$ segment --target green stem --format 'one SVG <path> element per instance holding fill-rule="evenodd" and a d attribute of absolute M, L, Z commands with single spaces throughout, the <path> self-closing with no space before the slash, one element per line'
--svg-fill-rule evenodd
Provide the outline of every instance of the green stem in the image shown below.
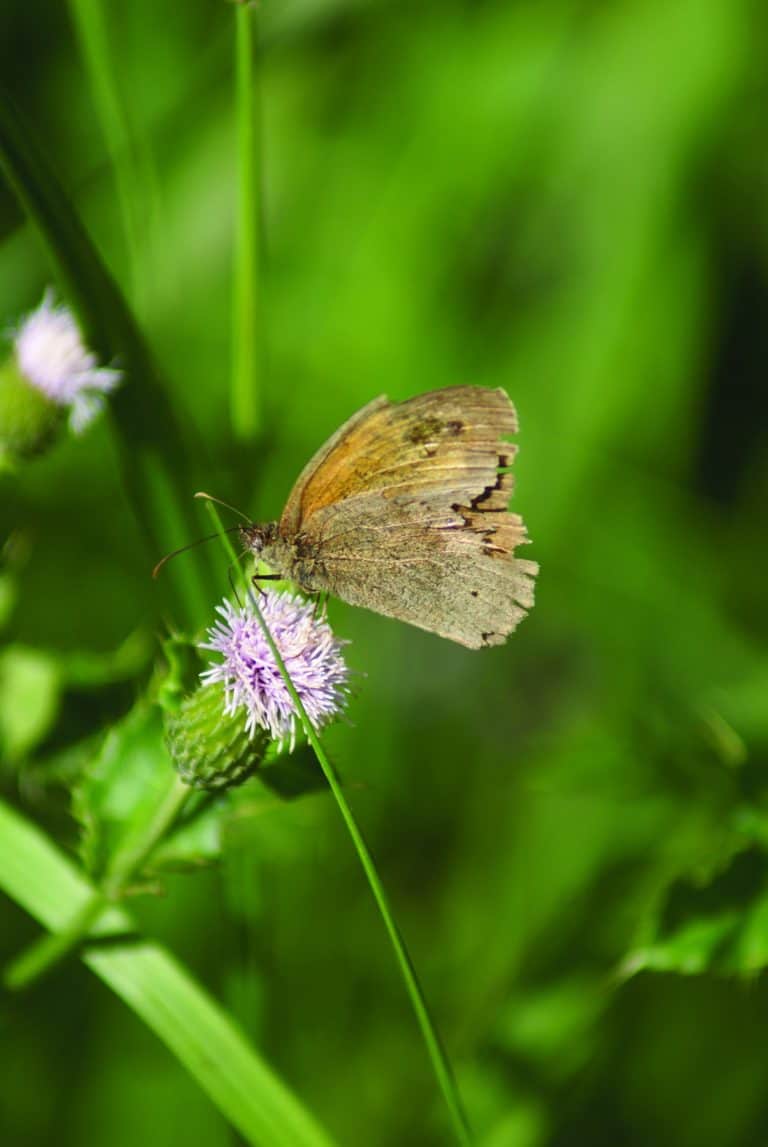
<path fill-rule="evenodd" d="M 110 898 L 117 900 L 135 875 L 139 873 L 155 848 L 166 835 L 176 820 L 193 790 L 185 784 L 178 775 L 174 774 L 171 784 L 164 798 L 158 806 L 153 817 L 147 822 L 139 836 L 117 856 L 105 881 L 105 891 Z"/>
<path fill-rule="evenodd" d="M 120 898 L 131 881 L 141 870 L 154 849 L 174 823 L 191 791 L 178 777 L 174 776 L 173 781 L 165 797 L 138 837 L 117 859 L 101 888 L 96 891 L 62 930 L 47 935 L 32 945 L 6 968 L 3 978 L 5 986 L 13 990 L 21 990 L 28 987 L 79 947 L 98 922 L 103 913 Z"/>
<path fill-rule="evenodd" d="M 48 934 L 33 944 L 4 969 L 3 985 L 10 990 L 21 990 L 31 985 L 78 947 L 83 939 L 91 930 L 110 903 L 102 892 L 96 892 L 62 931 Z"/>
<path fill-rule="evenodd" d="M 347 801 L 336 770 L 326 753 L 287 670 L 284 661 L 260 610 L 257 599 L 244 577 L 246 591 L 258 621 L 304 727 L 305 733 L 321 767 L 352 840 L 387 931 L 439 1085 L 450 1114 L 457 1140 L 463 1145 L 471 1144 L 472 1136 L 448 1058 L 431 1015 L 411 957 L 397 923 L 368 845 Z M 238 561 L 230 539 L 224 531 L 218 512 L 209 500 L 206 505 L 215 527 L 233 562 Z"/>
<path fill-rule="evenodd" d="M 257 167 L 258 131 L 253 65 L 256 34 L 256 12 L 250 4 L 239 3 L 235 14 L 237 153 L 239 178 L 235 245 L 231 411 L 232 427 L 235 438 L 242 442 L 253 441 L 260 427 L 260 403 L 259 354 L 257 334 L 258 319 L 259 237 L 260 189 Z"/>
<path fill-rule="evenodd" d="M 135 149 L 126 108 L 111 57 L 103 0 L 69 0 L 70 15 L 79 41 L 81 55 L 87 72 L 95 107 L 100 120 L 103 137 L 110 154 L 122 216 L 128 254 L 131 281 L 135 292 L 138 285 L 138 270 L 140 249 L 138 212 L 141 183 L 135 156 Z"/>

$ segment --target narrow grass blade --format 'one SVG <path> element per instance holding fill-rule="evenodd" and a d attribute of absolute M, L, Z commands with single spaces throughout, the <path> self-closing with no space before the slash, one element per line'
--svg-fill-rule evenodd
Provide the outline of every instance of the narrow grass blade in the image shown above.
<path fill-rule="evenodd" d="M 253 76 L 258 13 L 251 4 L 238 4 L 235 10 L 235 43 L 238 189 L 237 220 L 235 245 L 232 369 L 231 386 L 231 415 L 234 438 L 245 443 L 253 440 L 260 430 L 261 414 L 260 406 L 259 289 L 260 239 L 259 228 L 260 204 L 260 174 L 258 169 L 259 131 L 257 92 L 258 77 Z"/>

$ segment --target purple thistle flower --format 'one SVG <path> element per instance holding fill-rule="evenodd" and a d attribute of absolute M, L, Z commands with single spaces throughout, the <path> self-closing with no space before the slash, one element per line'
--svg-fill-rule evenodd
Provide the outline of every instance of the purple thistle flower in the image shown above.
<path fill-rule="evenodd" d="M 70 428 L 76 433 L 81 432 L 104 406 L 104 395 L 115 389 L 123 378 L 120 370 L 98 366 L 98 359 L 85 345 L 74 317 L 66 306 L 54 302 L 53 294 L 50 289 L 45 292 L 41 305 L 24 318 L 13 333 L 15 354 L 19 369 L 29 383 L 57 405 L 68 407 Z"/>
<path fill-rule="evenodd" d="M 293 749 L 301 721 L 251 604 L 235 608 L 227 599 L 216 608 L 221 617 L 208 631 L 208 639 L 200 647 L 223 654 L 225 660 L 200 675 L 205 683 L 222 682 L 225 689 L 225 713 L 232 714 L 242 706 L 246 711 L 246 730 L 252 737 L 258 727 L 267 730 L 273 739 Z M 341 653 L 344 642 L 335 637 L 326 619 L 316 615 L 315 603 L 294 595 L 267 590 L 260 596 L 259 607 L 285 663 L 288 673 L 314 727 L 319 729 L 341 714 L 348 698 L 350 671 Z"/>

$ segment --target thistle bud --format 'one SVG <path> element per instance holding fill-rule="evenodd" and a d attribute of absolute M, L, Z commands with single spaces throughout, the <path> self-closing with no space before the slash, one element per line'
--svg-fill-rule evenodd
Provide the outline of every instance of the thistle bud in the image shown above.
<path fill-rule="evenodd" d="M 251 734 L 246 730 L 242 715 L 225 711 L 224 685 L 213 683 L 199 687 L 182 701 L 176 711 L 165 713 L 165 740 L 174 764 L 183 782 L 195 788 L 221 790 L 237 786 L 253 775 L 263 761 L 269 742 L 269 734 L 260 729 Z"/>
<path fill-rule="evenodd" d="M 67 307 L 55 303 L 51 292 L 46 292 L 40 306 L 24 318 L 12 333 L 13 343 L 11 355 L 0 368 L 0 458 L 10 462 L 35 456 L 46 451 L 67 422 L 72 433 L 80 433 L 103 407 L 105 395 L 111 392 L 122 379 L 122 371 L 99 366 L 97 358 L 85 345 L 74 317 Z"/>
<path fill-rule="evenodd" d="M 53 442 L 63 427 L 65 420 L 64 410 L 31 384 L 20 370 L 15 355 L 11 355 L 0 367 L 0 459 L 11 463 L 31 458 L 43 453 Z"/>

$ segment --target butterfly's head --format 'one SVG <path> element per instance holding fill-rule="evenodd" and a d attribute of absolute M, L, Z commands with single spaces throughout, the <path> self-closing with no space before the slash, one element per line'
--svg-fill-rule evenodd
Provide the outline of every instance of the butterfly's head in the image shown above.
<path fill-rule="evenodd" d="M 260 557 L 266 548 L 272 545 L 277 535 L 277 523 L 260 524 L 250 523 L 239 528 L 239 535 L 244 548 L 256 558 Z"/>

